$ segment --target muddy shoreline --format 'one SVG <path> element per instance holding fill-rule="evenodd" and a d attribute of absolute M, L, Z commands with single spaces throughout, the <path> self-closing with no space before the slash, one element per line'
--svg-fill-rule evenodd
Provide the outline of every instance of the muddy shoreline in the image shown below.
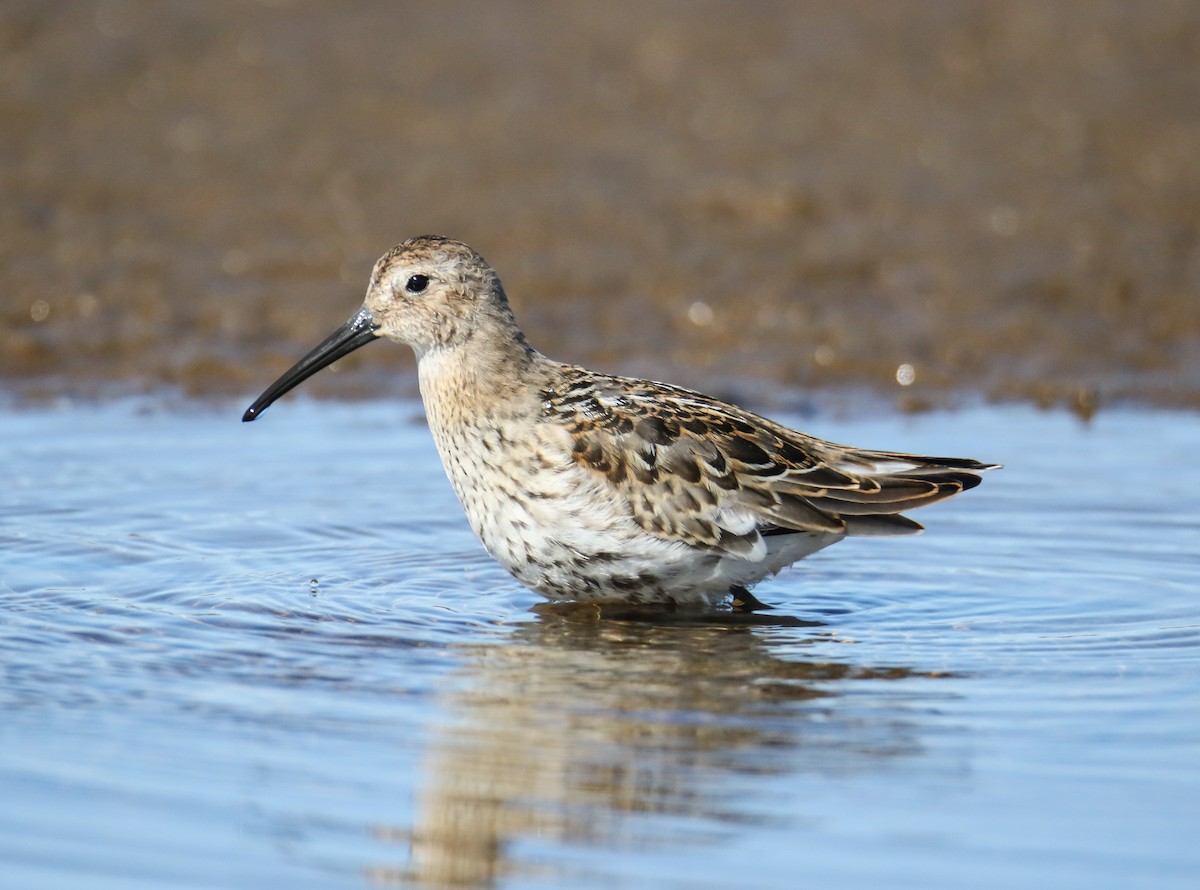
<path fill-rule="evenodd" d="M 200 396 L 254 392 L 356 309 L 373 259 L 406 235 L 435 230 L 470 242 L 498 268 L 531 341 L 557 358 L 734 394 L 776 384 L 793 391 L 866 390 L 910 410 L 976 398 L 1071 406 L 1082 413 L 1117 401 L 1200 408 L 1200 77 L 1200 7 L 1185 2 L 803 4 L 711 4 L 455 3 L 430 6 L 365 2 L 344 10 L 313 2 L 213 3 L 99 1 L 95 3 L 8 2 L 0 12 L 0 188 L 0 388 L 32 394 L 177 387 Z M 380 345 L 313 382 L 312 393 L 352 396 L 412 390 L 412 359 Z"/>

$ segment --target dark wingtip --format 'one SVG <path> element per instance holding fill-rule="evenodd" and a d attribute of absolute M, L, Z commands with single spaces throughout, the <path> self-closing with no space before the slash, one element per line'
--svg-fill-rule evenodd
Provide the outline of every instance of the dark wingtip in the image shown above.
<path fill-rule="evenodd" d="M 984 463 L 973 459 L 940 457 L 924 457 L 920 460 L 931 467 L 937 466 L 952 469 L 957 469 L 975 472 L 983 472 L 995 469 L 1000 469 L 1004 465 L 992 463 Z"/>
<path fill-rule="evenodd" d="M 952 480 L 961 486 L 961 491 L 969 490 L 978 486 L 982 481 L 982 476 L 964 473 L 955 475 Z"/>
<path fill-rule="evenodd" d="M 250 422 L 255 420 L 259 415 L 258 410 L 252 406 L 245 411 L 242 417 L 242 422 Z"/>

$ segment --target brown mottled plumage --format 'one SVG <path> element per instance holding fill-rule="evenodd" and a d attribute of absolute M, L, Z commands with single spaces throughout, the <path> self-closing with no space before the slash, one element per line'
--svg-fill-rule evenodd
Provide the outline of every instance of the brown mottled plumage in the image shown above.
<path fill-rule="evenodd" d="M 890 535 L 917 532 L 922 527 L 900 513 L 973 488 L 989 465 L 966 459 L 925 457 L 852 448 L 817 439 L 702 394 L 656 382 L 605 375 L 550 360 L 533 349 L 518 328 L 496 272 L 477 254 L 461 242 L 425 235 L 397 245 L 376 263 L 362 310 L 263 393 L 242 419 L 252 420 L 276 398 L 334 360 L 380 336 L 410 345 L 417 355 L 420 384 L 430 426 L 449 477 L 475 531 L 491 554 L 518 578 L 550 599 L 644 602 L 714 602 L 732 593 L 748 600 L 747 587 L 846 535 Z"/>

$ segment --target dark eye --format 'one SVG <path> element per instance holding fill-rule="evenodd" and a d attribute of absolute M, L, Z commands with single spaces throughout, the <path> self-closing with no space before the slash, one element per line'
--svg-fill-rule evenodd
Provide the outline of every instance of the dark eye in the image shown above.
<path fill-rule="evenodd" d="M 418 274 L 410 277 L 405 284 L 405 290 L 411 294 L 419 294 L 425 291 L 430 280 L 428 276 Z"/>

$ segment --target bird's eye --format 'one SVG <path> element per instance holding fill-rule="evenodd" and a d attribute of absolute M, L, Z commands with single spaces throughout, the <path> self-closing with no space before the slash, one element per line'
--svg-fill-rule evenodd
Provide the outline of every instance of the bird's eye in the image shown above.
<path fill-rule="evenodd" d="M 405 290 L 411 294 L 419 294 L 425 292 L 430 280 L 428 276 L 418 274 L 410 276 L 405 285 Z"/>

